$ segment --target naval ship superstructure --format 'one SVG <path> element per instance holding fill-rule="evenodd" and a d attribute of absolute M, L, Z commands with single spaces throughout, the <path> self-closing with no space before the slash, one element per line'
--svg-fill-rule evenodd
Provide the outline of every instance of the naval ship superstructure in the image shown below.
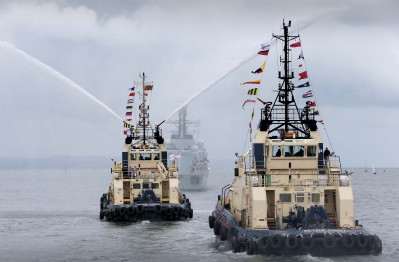
<path fill-rule="evenodd" d="M 145 81 L 145 74 L 143 73 L 141 77 L 143 90 L 141 94 L 142 101 L 139 107 L 139 120 L 136 126 L 124 122 L 125 127 L 129 127 L 122 150 L 122 161 L 118 162 L 114 160 L 114 165 L 111 170 L 112 177 L 108 192 L 103 194 L 100 200 L 100 219 L 106 219 L 112 221 L 164 220 L 177 220 L 191 218 L 193 217 L 193 211 L 189 199 L 180 191 L 179 184 L 179 174 L 176 166 L 168 166 L 168 153 L 160 127 L 161 123 L 153 128 L 149 120 L 149 107 L 146 103 L 146 97 L 145 86 L 149 87 Z"/>
<path fill-rule="evenodd" d="M 278 76 L 280 82 L 274 102 L 263 102 L 258 126 L 250 149 L 243 155 L 237 157 L 232 183 L 222 188 L 216 207 L 209 218 L 209 225 L 219 240 L 231 242 L 233 252 L 246 252 L 248 254 L 283 255 L 301 255 L 308 254 L 320 256 L 380 254 L 382 250 L 382 244 L 379 237 L 367 231 L 355 218 L 351 174 L 342 170 L 339 156 L 327 151 L 317 125 L 316 110 L 309 105 L 299 108 L 293 92 L 296 87 L 292 81 L 294 74 L 292 70 L 291 41 L 298 41 L 299 35 L 290 35 L 288 31 L 291 21 L 287 24 L 283 23 L 284 35 L 273 35 L 274 40 L 282 42 L 281 69 Z"/>
<path fill-rule="evenodd" d="M 172 133 L 170 141 L 167 145 L 169 154 L 178 165 L 179 169 L 180 186 L 182 190 L 203 190 L 207 188 L 207 182 L 209 173 L 208 162 L 208 154 L 203 141 L 199 140 L 195 138 L 195 133 L 198 133 L 200 122 L 187 120 L 187 106 L 178 111 L 178 121 L 172 121 L 168 122 L 177 126 L 177 132 Z"/>

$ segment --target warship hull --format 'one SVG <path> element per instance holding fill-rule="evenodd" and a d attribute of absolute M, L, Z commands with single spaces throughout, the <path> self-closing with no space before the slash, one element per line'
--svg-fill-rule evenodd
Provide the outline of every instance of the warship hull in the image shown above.
<path fill-rule="evenodd" d="M 315 256 L 332 256 L 380 254 L 382 250 L 382 242 L 378 236 L 370 234 L 365 229 L 333 229 L 327 228 L 280 230 L 260 229 L 245 229 L 236 224 L 234 217 L 229 211 L 218 205 L 209 218 L 209 227 L 212 228 L 216 237 L 223 241 L 230 241 L 233 253 L 245 252 L 249 255 L 259 254 L 270 255 L 304 255 L 309 254 Z"/>
<path fill-rule="evenodd" d="M 208 187 L 207 186 L 208 175 L 204 174 L 180 174 L 180 188 L 183 190 L 188 190 L 192 191 L 199 190 L 204 190 Z"/>

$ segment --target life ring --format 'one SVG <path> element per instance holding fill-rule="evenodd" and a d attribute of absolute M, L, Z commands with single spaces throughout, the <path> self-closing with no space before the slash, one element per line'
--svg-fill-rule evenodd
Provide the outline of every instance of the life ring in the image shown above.
<path fill-rule="evenodd" d="M 257 247 L 257 241 L 254 240 L 256 239 L 248 239 L 246 243 L 245 248 L 247 255 L 252 255 L 256 253 Z"/>
<path fill-rule="evenodd" d="M 283 240 L 283 236 L 279 235 L 276 234 L 271 237 L 270 245 L 272 249 L 276 249 L 280 248 L 280 247 L 282 244 Z"/>
<path fill-rule="evenodd" d="M 234 236 L 233 235 L 232 244 L 232 249 L 233 253 L 236 253 L 241 252 L 241 243 L 239 239 Z"/>
<path fill-rule="evenodd" d="M 309 236 L 306 236 L 301 239 L 300 244 L 301 248 L 305 250 L 311 250 L 314 246 L 315 244 L 314 239 Z"/>
<path fill-rule="evenodd" d="M 341 243 L 344 248 L 350 249 L 354 247 L 356 243 L 355 239 L 353 235 L 344 235 L 342 239 L 341 238 Z"/>
<path fill-rule="evenodd" d="M 323 239 L 323 246 L 327 249 L 333 249 L 335 248 L 337 243 L 335 239 L 332 235 L 326 235 Z"/>
<path fill-rule="evenodd" d="M 285 240 L 285 247 L 289 249 L 295 249 L 299 244 L 299 239 L 293 235 L 289 235 Z"/>
<path fill-rule="evenodd" d="M 220 223 L 218 220 L 215 220 L 214 225 L 214 229 L 213 227 L 214 231 L 214 235 L 219 235 L 220 233 L 221 224 Z"/>
<path fill-rule="evenodd" d="M 209 226 L 210 228 L 214 228 L 214 226 L 215 218 L 213 216 L 209 216 L 208 218 Z"/>
<path fill-rule="evenodd" d="M 261 251 L 265 252 L 266 251 L 270 248 L 271 240 L 270 236 L 264 235 L 266 236 L 263 236 L 257 240 L 257 245 Z"/>
<path fill-rule="evenodd" d="M 357 235 L 356 236 L 356 242 L 357 246 L 361 248 L 365 248 L 368 244 L 368 239 L 365 235 L 361 234 Z"/>
<path fill-rule="evenodd" d="M 135 207 L 133 206 L 129 206 L 127 209 L 127 214 L 129 215 L 133 215 L 135 212 Z"/>

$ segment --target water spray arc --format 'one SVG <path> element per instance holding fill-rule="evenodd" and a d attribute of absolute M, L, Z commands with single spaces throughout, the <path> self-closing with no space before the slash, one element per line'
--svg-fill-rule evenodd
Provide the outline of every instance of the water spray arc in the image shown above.
<path fill-rule="evenodd" d="M 106 110 L 119 120 L 122 121 L 124 120 L 105 104 L 87 91 L 79 85 L 53 68 L 46 64 L 33 57 L 9 43 L 0 41 L 0 48 L 12 51 L 34 65 L 50 73 L 57 78 L 75 89 L 86 96 L 93 101 Z"/>

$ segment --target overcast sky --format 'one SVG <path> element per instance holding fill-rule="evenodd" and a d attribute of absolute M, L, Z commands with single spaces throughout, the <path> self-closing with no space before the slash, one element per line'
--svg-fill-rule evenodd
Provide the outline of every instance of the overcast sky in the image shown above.
<path fill-rule="evenodd" d="M 399 8 L 399 2 L 394 0 L 334 1 L 318 0 L 308 1 L 72 1 L 1 1 L 0 6 L 0 111 L 3 124 L 0 139 L 0 157 L 16 156 L 88 155 L 109 156 L 119 155 L 123 142 L 122 125 L 116 117 L 46 70 L 35 65 L 16 52 L 8 43 L 55 69 L 81 86 L 123 117 L 129 88 L 142 71 L 155 83 L 151 99 L 151 117 L 153 125 L 159 123 L 188 99 L 227 73 L 231 73 L 191 103 L 188 110 L 189 118 L 201 121 L 201 136 L 209 152 L 209 159 L 234 159 L 234 152 L 242 153 L 249 146 L 246 142 L 251 105 L 244 110 L 240 107 L 246 98 L 247 87 L 241 86 L 241 82 L 256 79 L 250 72 L 259 67 L 264 60 L 258 56 L 240 66 L 242 62 L 255 55 L 261 43 L 270 40 L 273 33 L 280 34 L 281 19 L 292 20 L 293 33 L 300 34 L 307 68 L 317 99 L 318 107 L 333 147 L 345 167 L 399 167 L 396 160 L 399 104 L 399 88 L 396 77 L 399 66 L 399 19 L 396 13 Z M 260 89 L 260 98 L 273 101 L 277 85 L 276 74 L 277 57 L 276 49 L 272 48 Z M 326 144 L 330 146 L 323 128 L 321 128 Z"/>

